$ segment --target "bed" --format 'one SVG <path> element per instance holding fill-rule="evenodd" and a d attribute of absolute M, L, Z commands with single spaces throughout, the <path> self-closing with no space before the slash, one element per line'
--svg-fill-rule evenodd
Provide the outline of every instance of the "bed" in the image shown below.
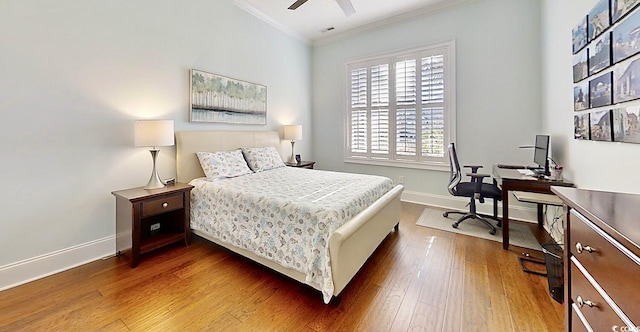
<path fill-rule="evenodd" d="M 239 236 L 231 239 L 229 234 L 205 225 L 206 219 L 203 214 L 209 215 L 223 211 L 227 213 L 225 209 L 212 208 L 215 212 L 203 212 L 202 207 L 217 199 L 213 199 L 199 189 L 208 186 L 226 187 L 231 190 L 236 189 L 237 193 L 226 193 L 221 187 L 215 189 L 221 203 L 224 195 L 228 195 L 226 204 L 243 191 L 251 195 L 254 189 L 238 189 L 268 180 L 260 178 L 269 172 L 283 179 L 292 179 L 291 183 L 287 183 L 289 195 L 299 195 L 293 186 L 297 185 L 308 186 L 302 180 L 314 176 L 322 178 L 336 178 L 339 183 L 332 186 L 339 189 L 332 190 L 325 188 L 311 191 L 316 193 L 316 198 L 307 200 L 317 201 L 321 198 L 335 196 L 330 194 L 361 182 L 378 182 L 382 177 L 372 177 L 366 181 L 352 181 L 347 178 L 341 178 L 347 173 L 331 173 L 323 171 L 284 167 L 280 169 L 258 173 L 227 180 L 212 184 L 208 184 L 202 179 L 205 175 L 196 153 L 201 152 L 231 151 L 240 148 L 250 148 L 275 147 L 278 151 L 281 145 L 279 134 L 273 131 L 182 131 L 176 133 L 177 181 L 194 184 L 196 188 L 192 189 L 191 220 L 193 233 L 303 283 L 310 285 L 322 292 L 324 301 L 328 303 L 332 296 L 338 296 L 378 246 L 399 222 L 400 216 L 400 196 L 403 190 L 401 185 L 388 185 L 389 179 L 382 180 L 379 187 L 370 189 L 370 195 L 378 195 L 357 211 L 348 211 L 339 212 L 345 219 L 334 228 L 329 228 L 325 239 L 312 240 L 318 242 L 326 241 L 326 258 L 320 257 L 319 268 L 325 265 L 329 267 L 319 279 L 316 273 L 312 273 L 288 257 L 284 260 L 276 254 L 267 254 L 250 245 L 244 245 L 238 240 Z M 265 191 L 261 197 L 255 196 L 270 186 L 262 185 L 250 199 L 259 202 L 272 193 Z M 304 210 L 308 217 L 320 213 L 305 205 L 291 210 Z M 227 226 L 216 224 L 218 228 L 229 227 L 235 231 L 240 227 L 248 228 L 247 224 Z M 253 236 L 254 239 L 262 234 L 254 229 L 249 229 L 244 234 Z M 263 203 L 281 213 L 281 207 L 274 203 Z M 283 245 L 292 242 L 297 243 L 300 237 L 292 240 L 281 240 Z M 339 193 L 340 197 L 349 197 L 345 190 Z M 355 198 L 353 202 L 361 203 L 367 199 Z M 320 223 L 321 229 L 325 230 L 325 223 Z M 284 220 L 291 214 L 282 214 Z M 314 251 L 303 246 L 301 250 Z M 248 227 L 260 228 L 260 224 Z M 352 175 L 356 178 L 364 175 Z M 318 250 L 320 256 L 325 255 Z M 327 191 L 326 196 L 321 190 Z M 279 223 L 276 218 L 274 223 Z"/>

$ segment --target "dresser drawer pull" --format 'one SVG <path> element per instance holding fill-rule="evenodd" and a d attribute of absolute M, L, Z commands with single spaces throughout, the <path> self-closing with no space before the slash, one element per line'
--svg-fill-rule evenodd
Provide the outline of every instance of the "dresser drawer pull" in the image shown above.
<path fill-rule="evenodd" d="M 588 246 L 584 246 L 579 242 L 577 242 L 575 246 L 576 248 L 577 253 L 581 253 L 584 251 L 591 253 L 595 252 L 596 251 L 594 248 L 587 245 Z"/>
<path fill-rule="evenodd" d="M 165 203 L 162 203 L 162 207 L 164 208 L 168 207 L 169 204 L 167 202 L 163 202 Z"/>
<path fill-rule="evenodd" d="M 589 307 L 598 307 L 598 306 L 595 302 L 588 300 L 583 300 L 581 296 L 577 296 L 576 301 L 579 307 L 580 308 L 581 308 L 585 305 Z"/>

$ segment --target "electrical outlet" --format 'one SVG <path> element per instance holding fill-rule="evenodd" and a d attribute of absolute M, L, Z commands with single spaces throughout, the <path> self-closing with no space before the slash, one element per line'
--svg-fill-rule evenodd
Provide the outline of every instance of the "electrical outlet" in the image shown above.
<path fill-rule="evenodd" d="M 160 223 L 154 223 L 156 224 L 152 224 L 150 227 L 150 231 L 155 231 L 159 229 L 160 229 Z"/>
<path fill-rule="evenodd" d="M 404 180 L 405 180 L 404 176 L 398 176 L 398 180 L 399 184 L 404 184 Z"/>

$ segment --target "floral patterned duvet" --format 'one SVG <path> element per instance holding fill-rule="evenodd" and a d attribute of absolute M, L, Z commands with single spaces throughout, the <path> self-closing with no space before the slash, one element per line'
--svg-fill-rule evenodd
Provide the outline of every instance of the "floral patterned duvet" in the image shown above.
<path fill-rule="evenodd" d="M 328 303 L 334 291 L 331 272 L 328 245 L 331 233 L 394 187 L 392 181 L 385 177 L 304 169 L 289 167 L 281 167 L 275 169 L 233 178 L 208 181 L 204 178 L 194 179 L 189 183 L 195 187 L 191 192 L 191 227 L 229 244 L 252 252 L 259 256 L 272 260 L 283 266 L 306 274 L 306 283 L 322 290 L 324 301 Z"/>

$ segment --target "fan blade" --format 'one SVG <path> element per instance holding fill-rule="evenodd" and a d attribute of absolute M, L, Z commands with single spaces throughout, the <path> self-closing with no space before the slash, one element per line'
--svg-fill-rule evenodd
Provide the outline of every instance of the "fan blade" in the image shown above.
<path fill-rule="evenodd" d="M 287 8 L 290 10 L 294 10 L 301 6 L 303 4 L 307 2 L 309 0 L 297 0 L 289 7 Z"/>
<path fill-rule="evenodd" d="M 336 0 L 338 4 L 341 8 L 347 17 L 348 17 L 354 14 L 355 12 L 355 10 L 350 0 Z"/>

